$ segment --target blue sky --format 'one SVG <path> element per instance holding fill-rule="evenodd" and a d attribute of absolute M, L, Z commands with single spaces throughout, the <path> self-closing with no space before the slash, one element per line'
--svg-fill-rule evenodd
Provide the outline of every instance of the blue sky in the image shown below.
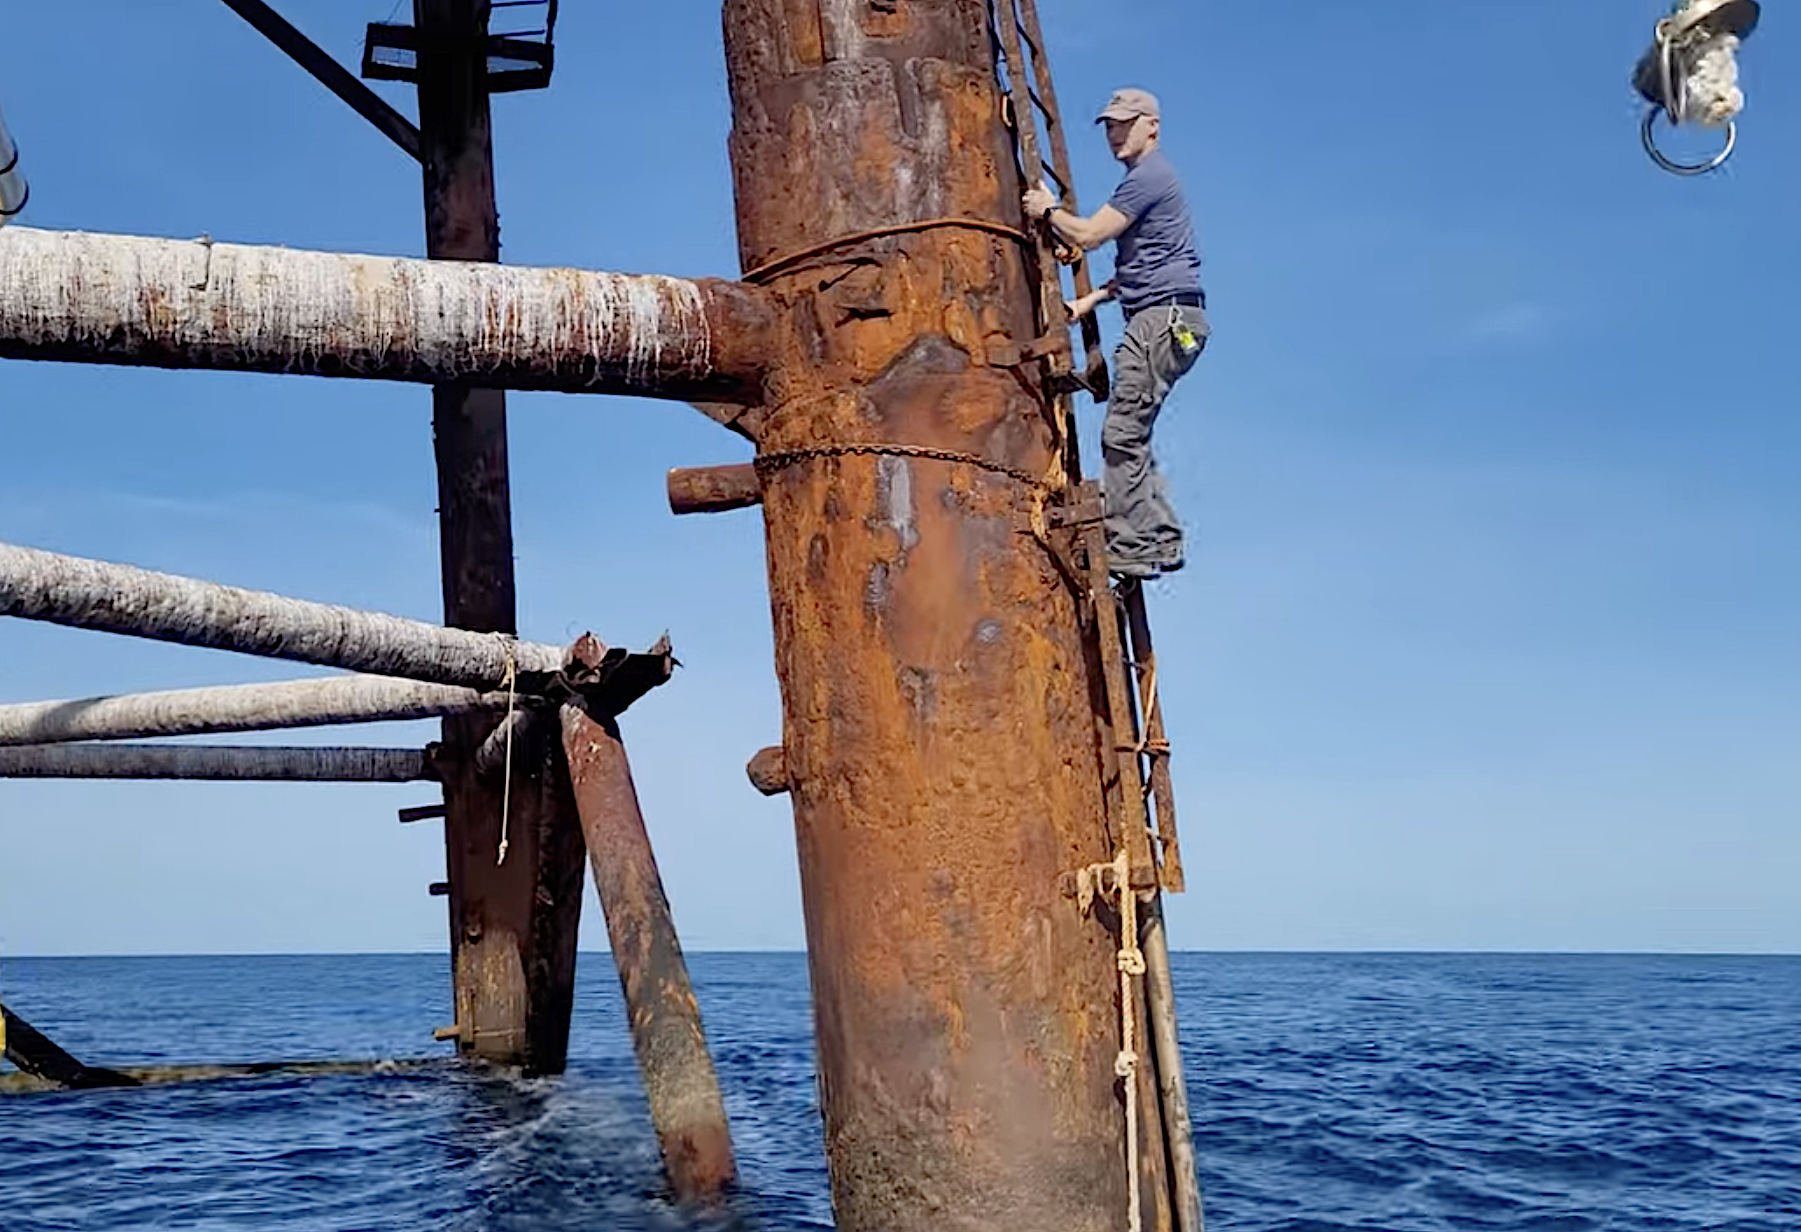
<path fill-rule="evenodd" d="M 1267 7 L 1149 0 L 1040 0 L 1086 203 L 1101 201 L 1117 174 L 1087 116 L 1120 83 L 1156 90 L 1204 239 L 1215 341 L 1159 427 L 1160 449 L 1193 537 L 1189 568 L 1153 598 L 1192 890 L 1167 908 L 1178 948 L 1801 951 L 1801 643 L 1797 286 L 1801 38 L 1775 5 L 1746 53 L 1742 151 L 1723 175 L 1686 183 L 1656 172 L 1638 149 L 1630 71 L 1662 6 L 1652 3 L 1289 4 L 1266 25 Z M 751 791 L 742 764 L 780 735 L 758 515 L 675 520 L 661 499 L 667 467 L 742 460 L 748 447 L 679 403 L 515 394 L 512 441 L 522 632 L 553 642 L 590 627 L 610 643 L 646 644 L 668 629 L 686 668 L 627 717 L 626 737 L 684 941 L 692 949 L 798 947 L 802 937 L 789 810 Z M 410 386 L 0 362 L 0 539 L 433 619 L 438 618 L 428 393 Z M 0 94 L 34 188 L 29 225 L 398 254 L 422 251 L 418 169 L 218 3 L 72 0 L 10 12 Z M 442 844 L 436 826 L 397 826 L 393 809 L 433 798 L 426 788 L 0 783 L 0 947 L 13 954 L 442 949 Z M 736 273 L 717 4 L 565 5 L 554 88 L 495 103 L 504 254 L 510 262 L 727 277 Z M 0 701 L 297 676 L 293 666 L 0 621 Z M 391 0 L 288 0 L 288 15 L 347 64 Z M 352 742 L 425 742 L 425 726 L 349 730 Z M 584 944 L 605 944 L 591 898 Z"/>

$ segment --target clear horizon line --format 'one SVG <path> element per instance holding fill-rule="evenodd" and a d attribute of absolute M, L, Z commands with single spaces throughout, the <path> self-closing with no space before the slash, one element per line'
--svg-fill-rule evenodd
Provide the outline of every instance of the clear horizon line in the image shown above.
<path fill-rule="evenodd" d="M 1787 950 L 1752 950 L 1730 951 L 1699 950 L 1573 949 L 1544 950 L 1489 948 L 1451 949 L 1436 948 L 1334 949 L 1183 948 L 1169 951 L 1173 954 L 1225 957 L 1550 957 L 1741 958 L 1797 958 L 1801 953 Z M 96 953 L 0 954 L 0 968 L 9 961 L 153 960 L 203 958 L 219 959 L 429 957 L 449 959 L 448 953 L 441 950 L 352 950 L 272 951 L 183 951 L 152 953 Z M 806 955 L 805 948 L 771 949 L 695 949 L 686 951 L 687 957 Z M 611 957 L 609 950 L 580 949 L 577 956 Z"/>

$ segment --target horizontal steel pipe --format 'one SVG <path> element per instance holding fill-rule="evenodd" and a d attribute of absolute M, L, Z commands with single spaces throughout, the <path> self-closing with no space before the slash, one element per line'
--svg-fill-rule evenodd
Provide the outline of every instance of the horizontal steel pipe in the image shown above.
<path fill-rule="evenodd" d="M 727 512 L 760 505 L 762 501 L 761 481 L 752 463 L 708 467 L 671 469 L 667 477 L 668 500 L 672 512 L 677 515 Z"/>
<path fill-rule="evenodd" d="M 785 748 L 774 746 L 759 751 L 747 765 L 746 769 L 749 780 L 762 795 L 771 797 L 789 793 L 793 786 L 788 766 Z"/>
<path fill-rule="evenodd" d="M 501 778 L 515 749 L 523 751 L 528 747 L 529 731 L 536 718 L 536 712 L 529 709 L 516 709 L 507 714 L 476 750 L 473 763 L 477 775 L 489 779 Z"/>
<path fill-rule="evenodd" d="M 726 401 L 757 401 L 771 344 L 774 310 L 762 291 L 733 282 L 300 251 L 216 243 L 10 228 L 0 235 L 0 357 L 369 378 Z"/>
<path fill-rule="evenodd" d="M 505 710 L 507 694 L 375 676 L 351 676 L 157 692 L 0 706 L 0 747 L 76 742 L 209 735 L 428 718 Z"/>
<path fill-rule="evenodd" d="M 559 648 L 437 626 L 415 620 L 301 600 L 109 563 L 0 544 L 0 614 L 74 627 L 488 691 L 500 687 L 515 668 L 523 689 L 560 670 L 564 656 Z"/>
<path fill-rule="evenodd" d="M 436 774 L 426 751 L 403 749 L 298 747 L 231 747 L 184 745 L 74 744 L 0 748 L 0 779 L 99 779 L 361 783 L 398 783 L 435 780 Z"/>

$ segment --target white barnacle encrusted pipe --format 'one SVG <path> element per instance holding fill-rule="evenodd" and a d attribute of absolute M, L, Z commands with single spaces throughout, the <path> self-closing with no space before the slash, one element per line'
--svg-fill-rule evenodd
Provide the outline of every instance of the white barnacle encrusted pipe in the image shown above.
<path fill-rule="evenodd" d="M 25 208 L 29 195 L 29 186 L 19 167 L 19 150 L 5 123 L 4 116 L 0 114 L 0 227 L 10 221 Z"/>
<path fill-rule="evenodd" d="M 727 281 L 328 253 L 219 243 L 49 231 L 17 226 L 0 237 L 0 357 L 410 380 L 438 384 L 462 380 L 491 387 L 629 394 L 757 403 L 773 348 L 774 300 L 761 289 Z"/>
<path fill-rule="evenodd" d="M 243 589 L 101 561 L 58 555 L 0 543 L 0 615 L 194 646 L 340 668 L 349 671 L 493 692 L 520 678 L 529 683 L 552 677 L 562 669 L 564 654 L 559 647 L 433 625 L 388 614 L 363 611 Z"/>

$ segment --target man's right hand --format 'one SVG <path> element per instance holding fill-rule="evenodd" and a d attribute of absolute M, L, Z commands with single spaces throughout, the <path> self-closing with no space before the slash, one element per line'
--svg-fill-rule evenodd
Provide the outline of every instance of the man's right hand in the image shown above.
<path fill-rule="evenodd" d="M 1042 219 L 1059 204 L 1057 198 L 1040 186 L 1027 190 L 1022 196 L 1022 206 L 1028 217 L 1034 220 Z"/>

